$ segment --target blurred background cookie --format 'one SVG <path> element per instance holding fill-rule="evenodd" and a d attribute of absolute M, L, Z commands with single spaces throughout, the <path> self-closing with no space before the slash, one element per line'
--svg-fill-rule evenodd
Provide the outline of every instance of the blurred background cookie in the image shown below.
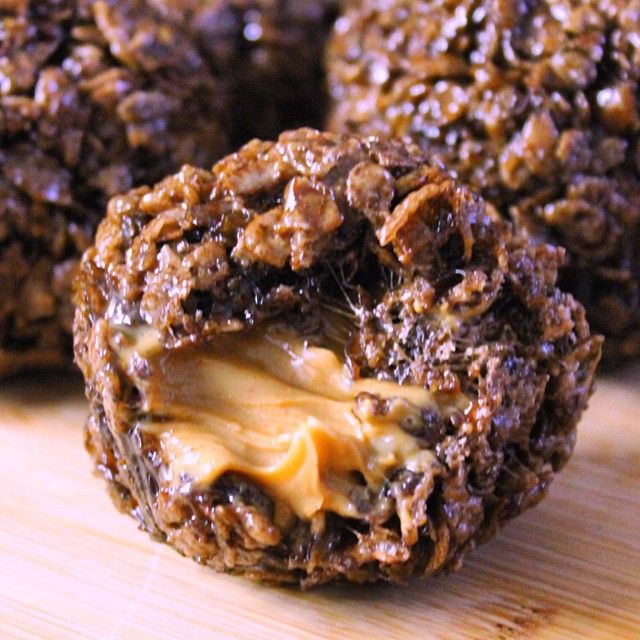
<path fill-rule="evenodd" d="M 144 0 L 106 1 L 24 1 L 2 5 L 0 55 L 0 270 L 0 376 L 23 367 L 70 365 L 72 308 L 70 298 L 70 284 L 82 251 L 90 244 L 109 197 L 144 182 L 154 181 L 188 160 L 208 164 L 228 150 L 228 119 L 227 88 L 210 69 L 191 36 L 159 15 Z"/>
<path fill-rule="evenodd" d="M 482 191 L 485 198 L 517 223 L 520 230 L 537 240 L 554 242 L 568 248 L 568 263 L 561 271 L 561 282 L 585 304 L 594 330 L 606 334 L 605 354 L 609 363 L 640 354 L 640 150 L 639 146 L 640 4 L 637 0 L 576 1 L 566 0 L 480 0 L 444 1 L 428 0 L 360 0 L 352 3 L 338 22 L 326 57 L 333 104 L 328 127 L 339 131 L 406 136 L 440 156 L 450 170 Z"/>

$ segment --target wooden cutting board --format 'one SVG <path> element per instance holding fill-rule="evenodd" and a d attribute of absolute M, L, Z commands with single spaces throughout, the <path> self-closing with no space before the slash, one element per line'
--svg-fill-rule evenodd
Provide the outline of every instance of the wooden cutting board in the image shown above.
<path fill-rule="evenodd" d="M 563 474 L 556 480 L 546 501 L 505 528 L 497 539 L 475 551 L 458 574 L 414 583 L 408 588 L 381 585 L 365 587 L 329 587 L 307 593 L 261 586 L 244 579 L 217 574 L 194 563 L 136 530 L 135 522 L 114 510 L 99 478 L 94 477 L 82 444 L 81 427 L 86 410 L 77 378 L 21 379 L 0 386 L 0 638 L 200 639 L 223 638 L 287 639 L 292 638 L 450 638 L 489 639 L 542 638 L 640 638 L 640 366 L 602 380 L 581 426 L 576 453 Z"/>

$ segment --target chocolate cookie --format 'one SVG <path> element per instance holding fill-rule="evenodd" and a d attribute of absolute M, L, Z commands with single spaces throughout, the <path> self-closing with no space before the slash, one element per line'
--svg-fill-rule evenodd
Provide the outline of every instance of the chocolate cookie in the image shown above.
<path fill-rule="evenodd" d="M 605 353 L 610 362 L 640 354 L 640 88 L 640 3 L 636 0 L 505 1 L 359 0 L 338 21 L 327 58 L 333 105 L 329 126 L 332 130 L 369 134 L 407 136 L 432 153 L 437 153 L 458 178 L 481 190 L 485 198 L 533 238 L 567 247 L 569 259 L 559 282 L 585 304 L 592 328 L 607 335 Z"/>
<path fill-rule="evenodd" d="M 145 182 L 156 181 L 186 161 L 211 164 L 228 150 L 226 135 L 227 90 L 212 72 L 191 35 L 161 16 L 144 0 L 25 1 L 4 3 L 0 11 L 2 35 L 0 42 L 0 260 L 0 375 L 25 367 L 70 364 L 72 309 L 69 286 L 81 254 L 89 245 L 109 197 Z"/>
<path fill-rule="evenodd" d="M 492 214 L 478 195 L 455 181 L 418 148 L 374 138 L 343 137 L 306 129 L 284 133 L 277 142 L 253 141 L 208 171 L 188 166 L 157 184 L 112 199 L 93 246 L 85 253 L 76 287 L 75 354 L 86 380 L 91 412 L 86 431 L 86 444 L 120 508 L 136 517 L 143 528 L 204 565 L 261 579 L 310 586 L 336 579 L 404 581 L 412 575 L 431 575 L 458 567 L 465 553 L 493 535 L 500 524 L 539 502 L 573 450 L 577 423 L 591 392 L 602 340 L 590 334 L 582 306 L 555 285 L 564 250 L 545 244 L 533 246 L 514 236 L 509 224 Z"/>

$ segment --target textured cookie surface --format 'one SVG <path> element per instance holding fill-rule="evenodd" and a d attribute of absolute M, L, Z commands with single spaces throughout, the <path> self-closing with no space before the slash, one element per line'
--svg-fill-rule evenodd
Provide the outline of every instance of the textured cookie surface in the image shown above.
<path fill-rule="evenodd" d="M 510 225 L 488 212 L 481 198 L 453 180 L 417 148 L 372 138 L 343 137 L 304 129 L 283 134 L 277 142 L 252 142 L 206 171 L 188 166 L 154 186 L 112 199 L 93 245 L 84 256 L 76 289 L 75 354 L 86 380 L 91 409 L 86 431 L 87 445 L 117 504 L 138 519 L 142 527 L 203 564 L 265 580 L 313 585 L 335 579 L 404 581 L 412 575 L 432 575 L 458 566 L 465 553 L 492 535 L 500 524 L 538 502 L 573 450 L 576 425 L 590 395 L 602 340 L 590 334 L 582 306 L 555 286 L 564 250 L 545 245 L 531 246 L 512 236 Z"/>
<path fill-rule="evenodd" d="M 560 282 L 585 304 L 592 327 L 608 335 L 604 353 L 613 358 L 640 355 L 640 88 L 640 4 L 637 0 L 575 1 L 415 0 L 358 0 L 339 21 L 327 56 L 333 103 L 329 128 L 368 134 L 408 136 L 430 151 L 438 154 L 460 179 L 481 190 L 485 198 L 536 238 L 566 246 L 569 257 Z"/>
<path fill-rule="evenodd" d="M 209 165 L 227 151 L 224 120 L 226 90 L 209 69 L 191 36 L 159 15 L 145 0 L 24 1 L 4 3 L 0 9 L 0 133 L 2 140 L 0 151 L 0 375 L 27 366 L 70 364 L 72 311 L 69 285 L 81 254 L 88 246 L 109 197 L 144 182 L 156 181 L 188 160 Z"/>

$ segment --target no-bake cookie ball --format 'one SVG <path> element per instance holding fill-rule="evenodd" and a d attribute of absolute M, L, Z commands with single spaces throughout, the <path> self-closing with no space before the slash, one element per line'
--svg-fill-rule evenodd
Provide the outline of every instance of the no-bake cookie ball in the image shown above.
<path fill-rule="evenodd" d="M 70 285 L 80 255 L 89 245 L 109 197 L 143 183 L 156 181 L 188 160 L 208 165 L 227 152 L 225 115 L 226 89 L 216 78 L 190 35 L 164 18 L 144 0 L 51 0 L 41 1 L 17 0 L 0 6 L 0 352 L 0 376 L 25 367 L 71 364 L 71 310 Z"/>
<path fill-rule="evenodd" d="M 85 253 L 76 287 L 75 355 L 85 377 L 91 412 L 86 428 L 86 444 L 119 507 L 134 516 L 143 528 L 204 565 L 268 581 L 312 586 L 336 579 L 404 581 L 413 575 L 429 576 L 458 567 L 465 553 L 493 535 L 499 525 L 539 502 L 573 451 L 577 423 L 588 401 L 602 341 L 590 333 L 583 307 L 555 284 L 565 250 L 551 245 L 526 243 L 471 190 L 459 184 L 418 148 L 383 139 L 340 136 L 304 129 L 282 134 L 277 142 L 253 141 L 207 170 L 187 166 L 156 184 L 112 199 L 93 246 Z"/>
<path fill-rule="evenodd" d="M 606 334 L 605 352 L 609 360 L 640 355 L 640 88 L 640 2 L 636 0 L 357 0 L 338 21 L 327 58 L 333 104 L 329 128 L 371 134 L 407 136 L 441 157 L 453 173 L 482 191 L 485 198 L 535 239 L 563 245 L 568 251 L 569 261 L 561 273 L 561 283 L 585 304 L 592 328 Z"/>

